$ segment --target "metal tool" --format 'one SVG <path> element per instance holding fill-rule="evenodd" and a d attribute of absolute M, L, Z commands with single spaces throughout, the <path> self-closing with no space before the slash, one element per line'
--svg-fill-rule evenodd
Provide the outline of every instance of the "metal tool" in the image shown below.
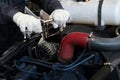
<path fill-rule="evenodd" d="M 59 31 L 57 31 L 57 32 L 50 35 L 49 35 L 48 31 L 54 27 L 52 26 L 47 26 L 50 24 L 57 24 L 52 20 L 54 19 L 51 19 L 47 20 L 41 20 L 42 27 L 43 31 L 41 32 L 43 35 L 44 39 L 46 39 L 48 37 L 53 36 L 59 34 L 61 34 L 61 37 L 63 37 L 63 33 L 64 27 L 59 27 Z"/>

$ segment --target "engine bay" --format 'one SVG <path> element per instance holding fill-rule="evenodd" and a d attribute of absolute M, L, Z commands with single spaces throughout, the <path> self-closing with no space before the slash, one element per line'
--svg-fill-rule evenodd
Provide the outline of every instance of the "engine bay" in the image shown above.
<path fill-rule="evenodd" d="M 41 34 L 35 34 L 33 35 L 29 38 L 23 41 L 17 43 L 12 46 L 7 50 L 6 50 L 0 58 L 0 79 L 3 80 L 119 80 L 119 61 L 120 63 L 119 54 L 119 48 L 114 46 L 116 50 L 111 50 L 111 48 L 114 43 L 109 42 L 108 38 L 109 39 L 116 40 L 117 36 L 119 39 L 119 35 L 115 35 L 117 31 L 119 34 L 119 27 L 113 27 L 106 29 L 102 31 L 99 30 L 94 28 L 87 25 L 68 24 L 67 26 L 62 33 L 57 30 L 54 30 L 55 33 L 57 32 L 58 33 L 53 35 L 49 29 L 49 35 L 40 42 L 39 43 L 39 39 L 42 37 Z M 90 45 L 89 43 L 89 47 L 83 47 L 83 45 L 79 45 L 72 43 L 73 48 L 73 53 L 68 53 L 69 51 L 69 47 L 67 50 L 65 54 L 63 53 L 61 57 L 60 56 L 61 47 L 60 46 L 65 42 L 61 43 L 62 39 L 65 39 L 66 36 L 76 33 L 88 34 L 86 38 L 91 38 L 93 35 L 93 39 L 95 39 L 95 35 L 96 36 L 100 38 L 104 38 L 102 39 L 103 43 L 105 38 L 105 41 L 107 38 L 108 42 L 108 43 L 103 44 L 102 48 L 96 47 L 98 48 L 90 48 L 91 43 Z M 105 49 L 104 45 L 107 45 L 105 44 L 109 45 L 110 49 Z M 72 56 L 70 60 L 66 62 L 66 59 L 70 56 Z M 84 43 L 83 39 L 81 44 Z M 83 35 L 81 39 L 85 37 Z M 65 48 L 62 51 L 65 52 Z M 79 43 L 79 39 L 77 37 L 78 41 Z M 64 58 L 60 59 L 58 59 L 62 57 Z M 72 39 L 71 37 L 69 40 Z M 95 47 L 98 45 L 94 44 L 96 45 Z"/>
<path fill-rule="evenodd" d="M 69 1 L 64 0 L 60 0 L 63 7 L 71 13 L 70 20 L 71 21 L 67 23 L 67 25 L 62 32 L 58 29 L 54 29 L 51 24 L 42 23 L 43 28 L 43 32 L 41 33 L 34 33 L 30 36 L 26 35 L 25 39 L 23 41 L 17 42 L 7 49 L 0 57 L 0 80 L 120 80 L 120 65 L 119 67 L 120 61 L 120 26 L 118 25 L 119 19 L 118 20 L 119 5 L 120 1 L 118 0 L 115 1 L 113 6 L 110 8 L 108 8 L 112 5 L 109 3 L 109 0 L 105 0 L 102 7 L 105 7 L 101 9 L 101 4 L 98 4 L 99 0 L 67 0 Z M 101 10 L 100 15 L 97 11 Z M 118 10 L 118 12 L 117 12 L 113 10 Z M 72 10 L 76 10 L 75 12 Z M 39 14 L 38 11 L 37 14 Z M 117 15 L 112 15 L 115 14 Z"/>

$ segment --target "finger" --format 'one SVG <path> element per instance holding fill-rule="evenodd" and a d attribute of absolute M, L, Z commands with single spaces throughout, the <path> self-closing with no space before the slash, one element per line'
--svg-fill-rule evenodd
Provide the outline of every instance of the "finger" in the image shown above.
<path fill-rule="evenodd" d="M 52 24 L 54 28 L 58 28 L 58 24 L 54 22 L 52 22 Z"/>

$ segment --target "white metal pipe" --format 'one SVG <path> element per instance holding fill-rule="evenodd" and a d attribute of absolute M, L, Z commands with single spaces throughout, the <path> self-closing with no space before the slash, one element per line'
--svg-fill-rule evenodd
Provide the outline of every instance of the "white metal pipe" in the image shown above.
<path fill-rule="evenodd" d="M 74 0 L 60 0 L 61 3 L 64 9 L 69 11 L 71 16 L 70 15 L 70 19 L 68 23 L 78 23 L 87 24 L 91 24 L 98 25 L 98 8 L 99 0 L 92 0 L 85 2 L 77 2 Z M 120 0 L 104 0 L 102 5 L 101 22 L 102 26 L 107 25 L 120 25 Z"/>

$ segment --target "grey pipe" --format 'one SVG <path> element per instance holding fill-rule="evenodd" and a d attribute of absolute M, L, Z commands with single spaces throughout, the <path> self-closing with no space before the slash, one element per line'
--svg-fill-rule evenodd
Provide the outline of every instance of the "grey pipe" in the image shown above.
<path fill-rule="evenodd" d="M 97 37 L 91 38 L 88 44 L 89 44 L 89 49 L 91 50 L 104 51 L 119 51 L 120 49 L 120 36 L 113 38 L 103 38 Z"/>

